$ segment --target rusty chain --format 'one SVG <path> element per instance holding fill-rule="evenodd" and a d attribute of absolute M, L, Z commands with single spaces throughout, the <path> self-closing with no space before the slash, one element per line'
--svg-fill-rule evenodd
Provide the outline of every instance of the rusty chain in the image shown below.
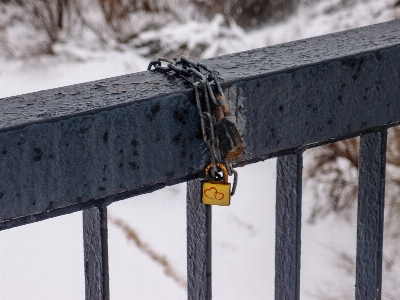
<path fill-rule="evenodd" d="M 219 141 L 215 133 L 216 125 L 216 121 L 211 109 L 210 99 L 214 106 L 216 113 L 222 113 L 229 122 L 235 123 L 235 117 L 230 114 L 229 108 L 221 86 L 218 80 L 216 71 L 200 63 L 195 62 L 185 56 L 181 56 L 180 59 L 171 59 L 162 57 L 150 62 L 147 70 L 157 70 L 166 73 L 172 73 L 177 75 L 193 86 L 195 94 L 195 98 L 200 120 L 203 139 L 209 150 L 212 167 L 211 172 L 213 177 L 216 178 L 219 176 L 216 164 L 223 163 L 226 165 L 229 175 L 234 175 L 234 180 L 231 195 L 234 195 L 236 188 L 238 179 L 238 175 L 237 171 L 233 169 L 232 162 L 242 154 L 244 148 L 244 144 L 233 152 L 233 157 L 222 159 Z M 202 91 L 206 111 L 202 110 L 200 91 Z M 218 95 L 214 95 L 212 84 L 216 88 Z M 162 62 L 166 62 L 166 66 L 162 66 Z"/>

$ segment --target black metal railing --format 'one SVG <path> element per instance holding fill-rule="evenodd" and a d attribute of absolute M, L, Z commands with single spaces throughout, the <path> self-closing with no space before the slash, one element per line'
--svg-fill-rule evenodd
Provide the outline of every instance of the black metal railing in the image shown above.
<path fill-rule="evenodd" d="M 181 182 L 187 182 L 188 299 L 211 299 L 211 207 L 200 204 L 201 177 L 208 158 L 207 150 L 202 140 L 193 91 L 181 81 L 153 71 L 139 73 L 8 98 L 0 100 L 0 230 L 6 229 L 77 211 L 83 210 L 86 299 L 108 299 L 107 204 Z M 300 273 L 302 152 L 309 148 L 360 135 L 359 194 L 357 244 L 356 299 L 380 299 L 381 288 L 386 129 L 400 123 L 400 20 L 206 60 L 205 64 L 219 71 L 224 80 L 223 89 L 247 146 L 243 161 L 236 165 L 240 166 L 277 156 L 276 254 L 275 299 L 299 299 Z"/>

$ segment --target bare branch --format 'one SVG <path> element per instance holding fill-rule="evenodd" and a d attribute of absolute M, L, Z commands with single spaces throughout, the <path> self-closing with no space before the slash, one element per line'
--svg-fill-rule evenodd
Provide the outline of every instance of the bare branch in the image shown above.
<path fill-rule="evenodd" d="M 108 215 L 108 220 L 113 224 L 124 232 L 128 240 L 133 242 L 138 248 L 141 251 L 145 254 L 152 260 L 163 267 L 165 275 L 171 278 L 182 288 L 187 289 L 187 283 L 185 279 L 180 276 L 176 270 L 172 266 L 165 256 L 158 253 L 149 245 L 141 239 L 135 231 L 130 226 L 120 219 L 113 218 Z"/>

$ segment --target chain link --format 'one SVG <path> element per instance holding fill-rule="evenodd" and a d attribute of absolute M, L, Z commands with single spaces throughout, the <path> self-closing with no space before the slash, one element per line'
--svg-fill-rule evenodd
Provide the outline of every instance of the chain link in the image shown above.
<path fill-rule="evenodd" d="M 215 132 L 215 126 L 216 122 L 211 109 L 210 101 L 217 107 L 221 107 L 223 111 L 226 111 L 227 103 L 221 86 L 217 77 L 216 71 L 200 63 L 195 62 L 185 56 L 181 56 L 179 60 L 166 58 L 162 57 L 150 62 L 148 70 L 154 69 L 165 73 L 173 72 L 193 86 L 198 113 L 200 117 L 200 121 L 203 139 L 209 150 L 212 167 L 211 172 L 212 177 L 217 177 L 218 171 L 216 163 L 222 163 L 221 154 Z M 238 176 L 237 172 L 233 168 L 232 163 L 225 162 L 229 175 L 234 175 L 234 181 L 231 195 L 235 194 Z M 202 105 L 200 95 L 201 90 L 204 96 L 204 104 L 207 111 L 202 111 Z M 212 83 L 216 87 L 218 94 L 216 98 L 212 88 Z M 167 66 L 162 66 L 162 62 L 165 62 Z"/>

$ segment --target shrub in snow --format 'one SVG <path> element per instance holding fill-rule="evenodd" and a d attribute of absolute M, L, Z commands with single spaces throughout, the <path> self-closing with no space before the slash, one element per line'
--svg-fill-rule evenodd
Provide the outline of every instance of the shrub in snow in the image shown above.
<path fill-rule="evenodd" d="M 260 25 L 272 20 L 279 20 L 294 12 L 298 5 L 299 1 L 297 0 L 235 0 L 231 1 L 217 0 L 193 0 L 193 3 L 199 8 L 201 12 L 208 16 L 212 17 L 216 14 L 221 14 L 228 18 L 232 19 L 240 26 L 244 28 L 248 28 Z"/>
<path fill-rule="evenodd" d="M 177 57 L 181 55 L 186 55 L 193 58 L 206 57 L 211 57 L 231 52 L 231 43 L 242 43 L 245 32 L 233 22 L 227 22 L 223 15 L 217 14 L 210 22 L 190 20 L 183 24 L 179 22 L 171 22 L 166 26 L 158 30 L 151 30 L 140 34 L 134 42 L 134 46 L 141 48 L 141 53 L 146 56 L 156 57 L 160 56 Z"/>
<path fill-rule="evenodd" d="M 104 18 L 104 21 L 113 33 L 113 37 L 120 43 L 127 43 L 135 37 L 143 30 L 147 27 L 154 27 L 159 28 L 167 22 L 171 20 L 171 16 L 177 16 L 172 7 L 173 1 L 138 0 L 97 0 Z"/>
<path fill-rule="evenodd" d="M 359 148 L 359 137 L 337 142 L 310 150 L 312 158 L 306 169 L 305 176 L 306 183 L 312 187 L 316 199 L 311 217 L 311 221 L 315 221 L 318 217 L 323 217 L 330 213 L 337 213 L 348 218 L 351 210 L 357 206 L 358 182 Z M 386 159 L 386 186 L 385 205 L 387 212 L 385 217 L 386 225 L 386 235 L 398 236 L 398 227 L 400 223 L 397 216 L 400 215 L 400 181 L 400 127 L 393 127 L 388 130 L 388 139 Z"/>

